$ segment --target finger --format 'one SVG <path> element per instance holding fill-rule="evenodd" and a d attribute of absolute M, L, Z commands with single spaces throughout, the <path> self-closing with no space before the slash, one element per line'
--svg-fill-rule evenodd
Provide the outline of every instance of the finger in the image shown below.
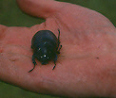
<path fill-rule="evenodd" d="M 4 31 L 5 31 L 7 27 L 3 25 L 0 25 L 0 41 L 1 41 L 4 36 Z M 0 43 L 0 44 L 1 44 L 2 43 Z"/>
<path fill-rule="evenodd" d="M 20 8 L 25 12 L 31 15 L 39 17 L 46 18 L 52 14 L 58 11 L 63 5 L 64 4 L 53 0 L 17 0 L 17 2 Z"/>

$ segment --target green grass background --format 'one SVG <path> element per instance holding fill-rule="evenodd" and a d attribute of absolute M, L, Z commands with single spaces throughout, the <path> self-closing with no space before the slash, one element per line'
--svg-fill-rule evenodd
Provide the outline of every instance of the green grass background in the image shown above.
<path fill-rule="evenodd" d="M 0 0 L 0 24 L 2 24 L 8 26 L 25 26 L 29 27 L 42 22 L 44 21 L 43 19 L 39 19 L 34 17 L 29 16 L 20 11 L 20 10 L 17 5 L 15 0 Z M 116 25 L 116 0 L 56 0 L 59 1 L 67 2 L 80 5 L 97 11 L 101 13 L 107 17 L 114 25 L 115 27 Z M 59 98 L 61 97 L 56 97 L 45 95 L 37 94 L 23 90 L 17 87 L 15 87 L 11 85 L 1 82 L 0 83 L 0 98 Z"/>

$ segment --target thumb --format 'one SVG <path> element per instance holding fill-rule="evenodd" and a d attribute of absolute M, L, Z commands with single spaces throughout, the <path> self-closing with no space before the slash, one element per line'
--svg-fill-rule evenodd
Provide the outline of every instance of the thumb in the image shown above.
<path fill-rule="evenodd" d="M 60 8 L 63 8 L 61 7 L 65 4 L 63 3 L 62 3 L 52 0 L 17 0 L 17 2 L 19 6 L 22 10 L 28 14 L 32 15 L 33 16 L 44 18 L 47 18 L 48 17 L 52 14 L 57 12 Z"/>

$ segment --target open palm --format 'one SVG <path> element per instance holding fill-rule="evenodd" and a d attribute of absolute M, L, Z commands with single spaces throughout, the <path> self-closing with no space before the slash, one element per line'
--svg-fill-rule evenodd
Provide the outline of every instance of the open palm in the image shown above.
<path fill-rule="evenodd" d="M 17 0 L 19 5 L 22 10 L 31 15 L 44 18 L 46 20 L 43 24 L 36 25 L 30 28 L 24 27 L 7 27 L 0 24 L 0 53 L 1 51 L 0 58 L 0 80 L 10 83 L 28 90 L 33 91 L 39 93 L 56 95 L 63 96 L 73 97 L 82 96 L 115 96 L 116 94 L 116 53 L 116 29 L 109 20 L 100 14 L 96 12 L 86 8 L 79 6 L 67 3 L 59 2 L 51 0 Z M 62 46 L 61 53 L 58 57 L 56 64 L 56 69 L 52 70 L 54 63 L 51 61 L 46 65 L 41 66 L 41 63 L 37 61 L 37 65 L 33 71 L 29 73 L 27 72 L 33 68 L 33 64 L 31 59 L 33 53 L 31 49 L 31 40 L 33 36 L 37 31 L 42 30 L 51 30 L 58 37 L 58 27 L 61 32 L 60 39 Z"/>

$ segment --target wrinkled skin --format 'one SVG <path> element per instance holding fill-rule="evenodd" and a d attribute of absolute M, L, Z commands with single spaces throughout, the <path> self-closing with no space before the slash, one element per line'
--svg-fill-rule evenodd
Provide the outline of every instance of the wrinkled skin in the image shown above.
<path fill-rule="evenodd" d="M 70 3 L 57 2 L 53 0 L 17 0 L 20 8 L 25 12 L 31 15 L 44 18 L 46 21 L 41 24 L 30 27 L 32 28 L 22 27 L 7 27 L 0 24 L 0 79 L 6 82 L 34 92 L 54 95 L 71 97 L 86 96 L 95 96 L 116 97 L 116 29 L 113 25 L 107 18 L 96 12 L 86 8 L 76 5 L 68 4 Z M 51 70 L 55 63 L 51 62 L 45 66 L 41 66 L 41 63 L 37 61 L 37 65 L 34 70 L 30 73 L 27 72 L 32 68 L 33 68 L 33 64 L 31 60 L 32 52 L 31 47 L 31 39 L 36 32 L 43 29 L 49 29 L 57 35 L 58 34 L 57 29 L 60 28 L 61 33 L 60 40 L 63 47 L 57 61 L 57 66 L 55 70 Z"/>

